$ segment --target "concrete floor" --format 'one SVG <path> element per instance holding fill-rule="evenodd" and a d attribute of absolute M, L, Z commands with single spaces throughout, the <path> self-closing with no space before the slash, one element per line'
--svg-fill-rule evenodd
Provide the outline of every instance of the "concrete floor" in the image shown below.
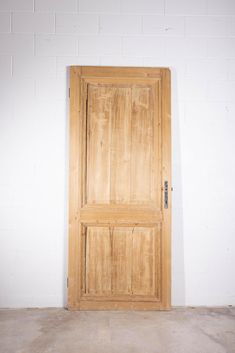
<path fill-rule="evenodd" d="M 0 310 L 0 353 L 7 353 L 226 353 L 235 353 L 235 308 L 178 308 L 168 312 L 94 312 L 72 312 L 62 309 L 34 309 Z"/>

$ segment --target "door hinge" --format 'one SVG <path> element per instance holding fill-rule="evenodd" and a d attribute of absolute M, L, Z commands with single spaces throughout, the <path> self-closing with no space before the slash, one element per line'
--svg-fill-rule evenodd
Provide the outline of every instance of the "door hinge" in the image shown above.
<path fill-rule="evenodd" d="M 69 286 L 69 278 L 67 276 L 67 289 Z"/>
<path fill-rule="evenodd" d="M 69 87 L 68 91 L 69 99 L 70 97 L 70 89 Z"/>

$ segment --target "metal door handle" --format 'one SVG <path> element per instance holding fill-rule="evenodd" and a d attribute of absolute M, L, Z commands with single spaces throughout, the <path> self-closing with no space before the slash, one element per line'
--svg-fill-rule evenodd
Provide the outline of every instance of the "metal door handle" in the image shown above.
<path fill-rule="evenodd" d="M 167 209 L 168 207 L 168 181 L 164 181 L 164 208 Z"/>

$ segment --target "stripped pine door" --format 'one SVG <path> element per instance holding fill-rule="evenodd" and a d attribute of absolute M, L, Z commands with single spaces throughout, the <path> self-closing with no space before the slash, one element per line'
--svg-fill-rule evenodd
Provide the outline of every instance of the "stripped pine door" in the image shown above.
<path fill-rule="evenodd" d="M 160 68 L 82 67 L 70 67 L 70 150 L 69 251 L 68 302 L 69 309 L 85 310 L 112 309 L 170 309 L 170 246 L 171 208 L 170 151 L 170 73 L 168 69 Z"/>

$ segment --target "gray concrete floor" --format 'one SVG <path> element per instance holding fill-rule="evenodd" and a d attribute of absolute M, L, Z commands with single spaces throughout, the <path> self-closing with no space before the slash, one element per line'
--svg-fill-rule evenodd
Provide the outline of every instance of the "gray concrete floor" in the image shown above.
<path fill-rule="evenodd" d="M 168 312 L 112 312 L 102 311 L 72 312 L 62 309 L 34 309 L 0 310 L 0 353 L 7 353 L 226 353 L 235 353 L 235 308 L 178 308 Z"/>

